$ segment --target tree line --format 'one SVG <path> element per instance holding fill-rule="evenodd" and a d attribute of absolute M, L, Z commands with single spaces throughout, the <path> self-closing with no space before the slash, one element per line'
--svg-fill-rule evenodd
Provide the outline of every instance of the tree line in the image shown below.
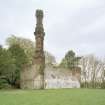
<path fill-rule="evenodd" d="M 32 61 L 34 57 L 33 57 L 35 52 L 33 51 L 35 51 L 35 47 L 34 42 L 33 42 L 30 40 L 25 38 L 19 37 L 17 37 L 13 35 L 9 37 L 8 37 L 6 41 L 6 43 L 7 47 L 5 48 L 2 46 L 0 46 L 0 88 L 19 88 L 20 86 L 20 72 L 26 64 L 27 65 L 31 65 L 32 63 Z M 45 59 L 46 59 L 45 61 L 46 65 L 50 63 L 50 64 L 54 64 L 56 62 L 55 58 L 52 54 L 47 51 L 45 51 Z"/>
<path fill-rule="evenodd" d="M 5 48 L 2 46 L 0 46 L 0 88 L 19 88 L 20 86 L 20 71 L 24 69 L 22 68 L 26 65 L 31 65 L 34 57 L 35 51 L 35 44 L 34 42 L 30 40 L 25 38 L 19 37 L 13 35 L 9 37 L 8 37 L 6 41 L 6 43 L 7 47 Z M 86 88 L 105 88 L 105 61 L 99 59 L 93 55 L 89 55 L 80 57 L 81 56 L 76 56 L 75 52 L 73 50 L 69 50 L 65 55 L 58 66 L 63 68 L 67 68 L 71 70 L 73 70 L 73 68 L 80 67 L 81 67 L 81 87 Z M 49 52 L 48 51 L 44 51 L 45 53 L 45 63 L 46 65 L 50 64 L 54 65 L 56 64 L 56 60 L 54 56 Z"/>
<path fill-rule="evenodd" d="M 89 55 L 82 57 L 82 58 L 80 62 L 81 66 L 81 87 L 88 88 L 105 88 L 105 63 L 104 59 L 102 60 L 98 58 L 93 55 Z"/>

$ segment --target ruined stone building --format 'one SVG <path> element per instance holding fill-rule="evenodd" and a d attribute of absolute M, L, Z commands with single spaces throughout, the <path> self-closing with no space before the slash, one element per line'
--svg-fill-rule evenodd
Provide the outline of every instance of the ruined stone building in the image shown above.
<path fill-rule="evenodd" d="M 36 26 L 34 34 L 35 36 L 36 43 L 35 56 L 34 56 L 32 65 L 27 65 L 21 72 L 21 88 L 24 89 L 36 89 L 53 88 L 79 88 L 80 86 L 80 68 L 74 68 L 74 70 L 68 70 L 63 68 L 55 67 L 51 66 L 53 65 L 46 65 L 46 67 L 45 68 L 45 63 L 44 46 L 44 37 L 45 35 L 42 20 L 43 22 L 43 11 L 41 10 L 36 10 Z"/>
<path fill-rule="evenodd" d="M 37 20 L 35 31 L 34 33 L 36 41 L 36 45 L 35 54 L 32 65 L 25 67 L 23 71 L 21 73 L 21 88 L 26 88 L 39 89 L 43 89 L 44 87 L 44 76 L 45 62 L 45 58 L 44 54 L 43 45 L 44 35 L 45 35 L 42 22 L 43 18 L 43 11 L 41 10 L 37 10 L 36 13 L 36 22 Z"/>

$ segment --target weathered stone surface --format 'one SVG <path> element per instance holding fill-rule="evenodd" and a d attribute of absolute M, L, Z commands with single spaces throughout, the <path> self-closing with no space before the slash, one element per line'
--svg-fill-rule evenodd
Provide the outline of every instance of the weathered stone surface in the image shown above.
<path fill-rule="evenodd" d="M 28 65 L 22 70 L 20 74 L 21 74 L 21 83 L 20 81 L 21 85 L 21 88 L 24 89 L 42 89 L 46 88 L 44 89 L 53 88 L 79 88 L 80 86 L 80 68 L 74 68 L 73 70 L 69 70 L 62 68 L 54 67 L 50 65 L 47 65 L 45 68 L 45 63 L 44 46 L 43 48 L 44 44 L 44 35 L 45 35 L 43 26 L 42 22 L 43 16 L 43 11 L 41 10 L 37 10 L 36 13 L 36 22 L 37 20 L 35 31 L 34 33 L 36 41 L 36 45 L 35 54 L 32 65 Z"/>
<path fill-rule="evenodd" d="M 40 84 L 41 86 L 41 84 L 44 85 L 45 90 L 46 89 L 61 88 L 80 88 L 80 81 L 81 73 L 80 68 L 75 68 L 75 70 L 71 70 L 62 68 L 54 67 L 52 65 L 48 65 L 46 66 L 44 71 L 44 84 L 42 80 L 43 80 L 43 79 L 39 79 L 42 78 L 43 78 L 43 77 L 40 76 L 42 75 L 38 75 L 37 77 L 37 72 L 33 70 L 35 69 L 33 68 L 36 68 L 34 64 L 33 66 L 26 67 L 26 69 L 22 71 L 21 79 L 24 81 L 21 81 L 21 85 L 23 89 L 40 89 L 38 88 Z"/>
<path fill-rule="evenodd" d="M 45 58 L 43 48 L 44 44 L 43 43 L 44 39 L 44 35 L 45 35 L 42 22 L 43 16 L 43 11 L 41 10 L 37 10 L 36 13 L 36 23 L 37 21 L 35 32 L 34 33 L 36 41 L 36 45 L 35 54 L 34 58 L 33 65 L 36 65 L 34 69 L 35 69 L 37 75 L 34 77 L 34 88 L 37 89 L 44 89 L 44 74 L 45 62 Z"/>
<path fill-rule="evenodd" d="M 72 70 L 68 69 L 61 68 L 50 66 L 52 65 L 48 65 L 47 67 L 46 65 L 45 72 L 45 88 L 48 89 L 53 88 L 51 89 L 56 88 L 80 88 L 80 72 L 81 74 L 80 68 L 76 68 Z"/>
<path fill-rule="evenodd" d="M 42 22 L 43 18 L 43 11 L 41 10 L 36 10 L 36 23 L 37 21 L 35 31 L 34 33 L 36 41 L 35 55 L 33 61 L 32 65 L 31 65 L 26 68 L 24 68 L 24 69 L 21 73 L 21 88 L 25 88 L 36 89 L 44 89 L 44 74 L 45 62 L 45 58 L 43 49 L 44 43 L 43 44 L 44 39 L 44 35 L 45 35 L 43 26 Z"/>

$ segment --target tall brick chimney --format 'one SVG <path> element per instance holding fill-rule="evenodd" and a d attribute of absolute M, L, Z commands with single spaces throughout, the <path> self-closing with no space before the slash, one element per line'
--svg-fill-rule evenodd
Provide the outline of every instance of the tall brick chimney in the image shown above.
<path fill-rule="evenodd" d="M 36 9 L 36 26 L 34 34 L 35 36 L 36 43 L 35 54 L 34 59 L 34 63 L 36 66 L 35 65 L 35 69 L 37 76 L 35 78 L 34 88 L 39 89 L 44 89 L 44 74 L 45 62 L 44 47 L 43 48 L 44 44 L 44 36 L 45 34 L 42 21 L 43 21 L 43 11 L 38 9 L 37 11 Z"/>

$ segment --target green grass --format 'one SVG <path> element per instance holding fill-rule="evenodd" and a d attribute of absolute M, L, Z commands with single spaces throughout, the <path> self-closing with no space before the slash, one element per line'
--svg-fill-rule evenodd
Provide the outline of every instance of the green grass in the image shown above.
<path fill-rule="evenodd" d="M 101 90 L 95 89 L 96 90 L 88 89 L 57 89 L 55 90 L 7 90 L 9 91 L 5 90 L 1 90 L 0 93 L 0 105 L 105 105 L 105 90 Z"/>

